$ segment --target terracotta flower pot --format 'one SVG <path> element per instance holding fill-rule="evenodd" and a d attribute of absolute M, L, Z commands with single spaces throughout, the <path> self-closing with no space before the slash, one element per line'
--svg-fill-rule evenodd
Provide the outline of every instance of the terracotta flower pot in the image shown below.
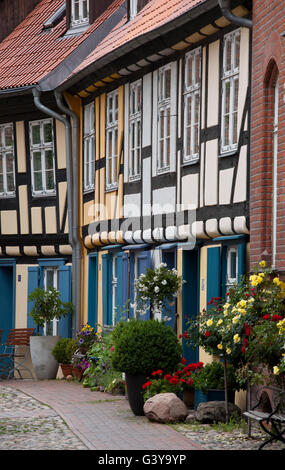
<path fill-rule="evenodd" d="M 72 371 L 73 367 L 71 364 L 60 364 L 64 377 L 67 377 L 68 375 L 72 375 Z"/>
<path fill-rule="evenodd" d="M 77 378 L 80 382 L 81 381 L 83 374 L 82 370 L 81 370 L 77 367 L 72 367 L 72 373 L 73 377 Z"/>

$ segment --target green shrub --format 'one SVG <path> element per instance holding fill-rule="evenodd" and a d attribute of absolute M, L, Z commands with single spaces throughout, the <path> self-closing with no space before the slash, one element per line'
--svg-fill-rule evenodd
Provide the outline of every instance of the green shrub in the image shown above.
<path fill-rule="evenodd" d="M 114 329 L 112 337 L 114 348 L 112 355 L 112 365 L 114 369 L 123 372 L 133 375 L 142 374 L 150 375 L 155 369 L 161 369 L 165 372 L 173 372 L 181 361 L 182 353 L 182 349 L 177 337 L 171 327 L 167 326 L 163 323 L 152 319 L 144 321 L 133 319 L 127 322 L 120 322 Z"/>
<path fill-rule="evenodd" d="M 76 342 L 74 339 L 68 338 L 61 338 L 56 344 L 52 351 L 52 354 L 55 359 L 56 360 L 60 363 L 65 364 L 71 364 L 72 357 L 76 349 Z"/>
<path fill-rule="evenodd" d="M 196 371 L 192 374 L 192 378 L 194 381 L 194 388 L 202 391 L 203 394 L 207 394 L 208 390 L 215 389 L 224 390 L 224 368 L 223 363 L 215 360 L 213 362 L 205 365 L 200 371 Z M 238 390 L 239 388 L 236 378 L 234 369 L 232 365 L 227 365 L 227 372 L 228 390 Z"/>

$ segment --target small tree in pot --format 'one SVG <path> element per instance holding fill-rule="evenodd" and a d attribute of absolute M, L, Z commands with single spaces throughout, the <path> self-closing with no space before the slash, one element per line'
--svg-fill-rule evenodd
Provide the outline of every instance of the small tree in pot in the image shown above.
<path fill-rule="evenodd" d="M 175 371 L 182 357 L 182 349 L 178 339 L 173 331 L 171 327 L 167 326 L 163 323 L 153 319 L 144 321 L 133 319 L 127 322 L 120 322 L 115 328 L 112 335 L 113 342 L 112 365 L 114 369 L 126 373 L 127 391 L 131 408 L 135 415 L 144 415 L 143 408 L 144 403 L 142 386 L 146 382 L 146 378 L 156 369 L 161 369 L 167 373 L 171 373 Z"/>
<path fill-rule="evenodd" d="M 30 341 L 31 349 L 31 356 L 36 375 L 38 379 L 46 379 L 55 378 L 58 367 L 58 363 L 53 357 L 51 352 L 60 338 L 59 336 L 52 336 L 52 323 L 54 319 L 58 320 L 62 317 L 72 313 L 73 311 L 73 306 L 71 302 L 62 302 L 60 298 L 60 293 L 52 287 L 50 287 L 46 290 L 38 287 L 29 295 L 29 301 L 34 302 L 33 307 L 30 312 L 30 314 L 35 324 L 40 328 L 45 327 L 45 336 L 33 336 Z"/>

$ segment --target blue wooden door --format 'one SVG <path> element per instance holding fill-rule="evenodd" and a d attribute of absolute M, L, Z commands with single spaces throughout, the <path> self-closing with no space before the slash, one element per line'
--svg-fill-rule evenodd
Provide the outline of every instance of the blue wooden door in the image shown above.
<path fill-rule="evenodd" d="M 97 264 L 97 255 L 93 256 L 89 256 L 88 277 L 88 323 L 97 330 L 97 304 L 98 284 L 98 280 L 97 271 L 98 273 Z"/>
<path fill-rule="evenodd" d="M 194 350 L 187 345 L 187 340 L 184 336 L 187 329 L 187 322 L 192 319 L 197 317 L 199 310 L 199 272 L 200 274 L 199 265 L 199 250 L 183 250 L 182 257 L 182 277 L 185 282 L 182 287 L 182 340 L 183 356 L 188 363 L 198 362 L 199 354 L 198 348 L 194 349 Z"/>
<path fill-rule="evenodd" d="M 58 274 L 59 286 L 60 298 L 62 302 L 71 302 L 71 266 L 60 266 L 58 269 Z M 71 314 L 69 314 L 65 317 L 60 318 L 58 325 L 58 335 L 62 337 L 71 337 Z"/>
<path fill-rule="evenodd" d="M 1 341 L 0 343 L 5 344 L 10 329 L 14 328 L 14 272 L 13 267 L 9 266 L 0 266 L 0 329 L 3 330 Z M 4 371 L 1 372 L 2 366 L 5 371 L 5 359 L 1 359 L 0 371 L 0 375 L 3 376 L 5 375 Z M 0 349 L 0 353 L 4 352 L 2 346 Z"/>
<path fill-rule="evenodd" d="M 222 296 L 221 295 L 221 250 L 219 246 L 214 246 L 216 247 L 211 247 L 207 248 L 207 297 L 206 295 L 207 301 L 207 305 L 211 300 L 213 298 Z"/>

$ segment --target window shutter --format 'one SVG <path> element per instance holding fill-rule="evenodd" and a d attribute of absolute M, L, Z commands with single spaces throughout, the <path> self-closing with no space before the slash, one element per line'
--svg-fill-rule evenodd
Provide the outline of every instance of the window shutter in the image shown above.
<path fill-rule="evenodd" d="M 102 255 L 102 277 L 103 287 L 102 285 L 103 291 L 103 326 L 112 325 L 112 268 L 111 259 L 110 255 L 106 253 Z"/>
<path fill-rule="evenodd" d="M 173 298 L 173 300 L 170 304 L 168 300 L 167 299 L 166 305 L 166 309 L 163 310 L 162 314 L 162 318 L 165 316 L 172 318 L 168 321 L 166 323 L 165 321 L 166 325 L 171 326 L 174 330 L 175 324 L 176 302 L 176 298 Z M 177 252 L 171 251 L 162 250 L 162 261 L 167 264 L 167 268 L 170 269 L 176 268 L 176 264 L 175 260 L 176 256 L 175 257 L 176 253 Z"/>
<path fill-rule="evenodd" d="M 28 270 L 28 299 L 27 314 L 28 312 L 27 321 L 27 327 L 30 328 L 36 328 L 37 333 L 38 332 L 42 332 L 42 328 L 38 328 L 37 326 L 30 315 L 30 312 L 33 306 L 33 302 L 29 301 L 29 297 L 32 292 L 38 287 L 39 287 L 40 281 L 40 269 L 37 265 L 37 267 L 29 267 Z"/>
<path fill-rule="evenodd" d="M 246 244 L 244 243 L 242 243 L 238 245 L 238 282 L 240 282 L 240 277 L 245 274 L 246 270 Z"/>
<path fill-rule="evenodd" d="M 62 302 L 71 302 L 71 266 L 60 266 L 58 270 L 59 278 L 59 286 L 60 298 Z M 58 335 L 62 337 L 71 337 L 71 314 L 68 314 L 67 316 L 60 319 L 58 323 Z"/>
<path fill-rule="evenodd" d="M 210 302 L 213 297 L 220 297 L 221 293 L 221 268 L 220 251 L 220 247 L 212 247 L 207 249 L 207 305 L 209 301 Z"/>
<path fill-rule="evenodd" d="M 117 316 L 116 321 L 125 320 L 127 319 L 126 305 L 128 298 L 128 257 L 127 253 L 117 253 L 117 285 L 116 312 Z"/>

